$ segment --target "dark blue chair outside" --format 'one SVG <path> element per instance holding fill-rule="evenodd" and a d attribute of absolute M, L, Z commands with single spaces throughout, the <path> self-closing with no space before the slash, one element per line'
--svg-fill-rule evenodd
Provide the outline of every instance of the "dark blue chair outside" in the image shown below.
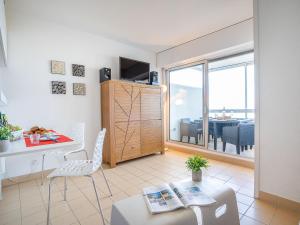
<path fill-rule="evenodd" d="M 226 143 L 229 143 L 237 146 L 236 147 L 237 154 L 240 154 L 240 150 L 242 149 L 242 151 L 250 146 L 251 150 L 254 144 L 254 124 L 250 122 L 248 123 L 240 123 L 239 125 L 235 126 L 229 126 L 223 127 L 223 134 L 222 138 L 223 144 L 223 151 L 225 151 L 226 147 Z"/>
<path fill-rule="evenodd" d="M 190 141 L 189 130 L 190 130 L 189 125 L 190 127 L 191 119 L 189 118 L 184 118 L 180 120 L 180 140 L 182 143 L 183 139 L 184 136 L 188 137 L 188 142 Z"/>
<path fill-rule="evenodd" d="M 199 136 L 202 137 L 203 133 L 203 120 L 195 120 L 193 123 L 190 118 L 184 118 L 180 120 L 180 141 L 183 142 L 183 137 L 187 136 L 186 137 L 188 138 L 188 142 L 189 144 L 190 140 L 191 137 L 195 139 L 195 143 L 198 144 L 199 138 Z"/>
<path fill-rule="evenodd" d="M 232 126 L 237 126 L 240 122 L 237 120 L 209 120 L 209 135 L 211 131 L 212 133 L 212 134 L 214 142 L 214 150 L 217 150 L 217 139 L 223 137 L 223 127 Z"/>

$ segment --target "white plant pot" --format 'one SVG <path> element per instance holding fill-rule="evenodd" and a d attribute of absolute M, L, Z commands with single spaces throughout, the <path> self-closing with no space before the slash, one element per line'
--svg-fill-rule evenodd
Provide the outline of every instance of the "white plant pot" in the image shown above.
<path fill-rule="evenodd" d="M 195 182 L 201 182 L 202 180 L 202 170 L 200 170 L 196 172 L 193 171 L 192 174 L 192 180 Z"/>
<path fill-rule="evenodd" d="M 10 145 L 10 141 L 8 140 L 0 140 L 0 152 L 5 152 L 9 150 Z"/>

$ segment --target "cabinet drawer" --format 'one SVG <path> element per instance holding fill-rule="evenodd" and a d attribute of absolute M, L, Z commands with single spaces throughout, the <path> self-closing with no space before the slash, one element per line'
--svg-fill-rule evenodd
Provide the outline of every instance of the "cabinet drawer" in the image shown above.
<path fill-rule="evenodd" d="M 140 122 L 138 121 L 133 121 L 131 122 L 119 122 L 115 123 L 115 137 L 116 157 L 116 161 L 119 162 L 130 159 L 138 157 L 141 153 L 140 148 Z"/>

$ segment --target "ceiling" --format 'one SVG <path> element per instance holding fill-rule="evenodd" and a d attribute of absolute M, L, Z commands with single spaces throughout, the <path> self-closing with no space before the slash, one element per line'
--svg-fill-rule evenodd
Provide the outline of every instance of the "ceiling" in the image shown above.
<path fill-rule="evenodd" d="M 9 10 L 17 11 L 31 15 L 39 19 L 43 19 L 80 30 L 104 36 L 119 41 L 130 44 L 155 52 L 159 52 L 175 46 L 234 24 L 249 18 L 253 17 L 253 0 L 6 0 Z"/>

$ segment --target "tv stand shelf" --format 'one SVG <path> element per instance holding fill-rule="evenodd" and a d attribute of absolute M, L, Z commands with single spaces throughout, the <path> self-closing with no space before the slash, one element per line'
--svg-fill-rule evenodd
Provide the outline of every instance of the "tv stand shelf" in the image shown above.
<path fill-rule="evenodd" d="M 108 163 L 113 167 L 120 162 L 148 155 L 158 152 L 164 153 L 163 123 L 162 96 L 162 87 L 117 80 L 111 80 L 101 83 L 101 115 L 102 127 L 107 128 L 107 134 L 104 145 L 103 160 Z"/>

